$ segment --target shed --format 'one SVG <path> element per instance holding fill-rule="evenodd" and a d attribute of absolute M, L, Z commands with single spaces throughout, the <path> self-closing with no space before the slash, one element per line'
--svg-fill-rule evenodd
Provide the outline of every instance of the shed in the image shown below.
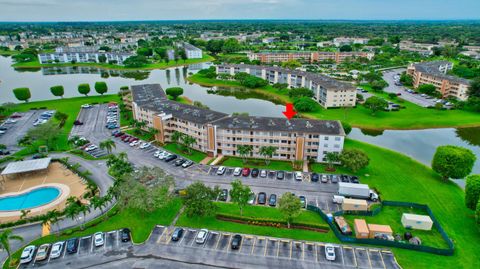
<path fill-rule="evenodd" d="M 345 198 L 343 201 L 342 206 L 342 210 L 347 211 L 368 211 L 368 204 L 366 200 L 357 199 L 353 199 Z"/>
<path fill-rule="evenodd" d="M 377 236 L 385 235 L 389 235 L 391 236 L 393 232 L 390 226 L 388 225 L 372 224 L 368 224 L 369 236 L 370 238 L 374 238 Z"/>
<path fill-rule="evenodd" d="M 403 213 L 401 220 L 402 224 L 405 228 L 423 230 L 431 230 L 433 223 L 432 219 L 427 215 L 421 215 L 415 214 Z"/>
<path fill-rule="evenodd" d="M 354 226 L 355 234 L 356 238 L 369 238 L 369 230 L 366 221 L 363 219 L 354 219 Z"/>

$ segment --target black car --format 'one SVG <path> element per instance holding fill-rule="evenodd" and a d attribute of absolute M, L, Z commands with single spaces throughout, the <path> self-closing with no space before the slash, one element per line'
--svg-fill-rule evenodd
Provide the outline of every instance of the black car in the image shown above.
<path fill-rule="evenodd" d="M 177 241 L 182 238 L 184 231 L 184 229 L 182 228 L 176 228 L 173 233 L 172 236 L 171 240 L 173 241 Z"/>
<path fill-rule="evenodd" d="M 251 172 L 251 176 L 256 178 L 257 176 L 258 178 L 259 173 L 259 169 L 255 168 L 253 168 Z"/>
<path fill-rule="evenodd" d="M 356 176 L 351 176 L 350 178 L 350 182 L 353 183 L 354 183 L 358 184 L 359 182 L 358 177 Z"/>
<path fill-rule="evenodd" d="M 221 201 L 227 201 L 228 195 L 228 190 L 226 189 L 222 189 L 219 195 L 218 200 Z"/>
<path fill-rule="evenodd" d="M 341 182 L 349 182 L 349 177 L 346 175 L 341 175 L 340 178 Z"/>
<path fill-rule="evenodd" d="M 285 176 L 285 175 L 284 171 L 277 171 L 276 178 L 279 180 L 283 180 Z"/>
<path fill-rule="evenodd" d="M 319 175 L 316 173 L 312 173 L 311 176 L 311 181 L 314 182 L 318 182 L 319 180 Z"/>
<path fill-rule="evenodd" d="M 9 155 L 10 153 L 10 151 L 8 150 L 0 150 L 0 155 Z"/>
<path fill-rule="evenodd" d="M 265 204 L 266 202 L 266 194 L 265 192 L 261 192 L 258 194 L 257 203 L 260 204 Z"/>
<path fill-rule="evenodd" d="M 0 126 L 0 130 L 3 131 L 9 130 L 8 129 L 8 128 L 4 126 Z"/>
<path fill-rule="evenodd" d="M 77 252 L 78 250 L 79 239 L 77 238 L 71 238 L 73 239 L 68 239 L 66 243 L 66 250 L 68 254 L 72 254 Z"/>
<path fill-rule="evenodd" d="M 165 162 L 169 162 L 177 158 L 179 156 L 172 154 L 174 155 L 170 155 L 164 159 Z"/>
<path fill-rule="evenodd" d="M 74 125 L 83 125 L 83 122 L 79 121 L 80 120 L 75 120 L 74 123 Z"/>
<path fill-rule="evenodd" d="M 130 234 L 130 230 L 127 228 L 125 228 L 120 231 L 120 237 L 122 242 L 129 242 L 131 239 Z"/>
<path fill-rule="evenodd" d="M 175 166 L 180 166 L 187 160 L 183 159 L 179 159 L 175 161 Z"/>
<path fill-rule="evenodd" d="M 271 194 L 269 198 L 269 206 L 276 206 L 276 202 L 277 198 L 276 194 Z"/>
<path fill-rule="evenodd" d="M 237 234 L 233 236 L 231 243 L 231 248 L 234 249 L 238 249 L 240 247 L 242 239 L 242 236 Z"/>

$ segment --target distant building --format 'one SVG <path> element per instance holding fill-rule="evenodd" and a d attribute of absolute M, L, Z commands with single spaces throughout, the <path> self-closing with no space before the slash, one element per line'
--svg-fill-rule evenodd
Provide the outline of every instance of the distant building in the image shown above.
<path fill-rule="evenodd" d="M 263 63 L 278 63 L 287 61 L 292 60 L 298 60 L 298 61 L 311 63 L 324 61 L 326 60 L 330 60 L 336 63 L 342 63 L 345 59 L 350 58 L 357 58 L 362 57 L 370 60 L 376 55 L 372 52 L 322 52 L 300 51 L 274 51 L 270 52 L 248 53 L 247 55 L 250 60 L 258 60 Z"/>
<path fill-rule="evenodd" d="M 333 39 L 333 43 L 336 47 L 340 47 L 345 45 L 360 44 L 367 44 L 369 40 L 368 38 L 349 37 L 338 37 Z"/>
<path fill-rule="evenodd" d="M 418 86 L 425 84 L 431 84 L 435 86 L 437 91 L 442 94 L 442 98 L 453 97 L 463 101 L 468 98 L 468 88 L 470 84 L 470 80 L 446 74 L 447 72 L 453 68 L 453 63 L 446 61 L 432 61 L 430 62 L 424 62 L 410 65 L 407 70 L 407 73 L 413 77 L 413 84 L 414 88 L 418 88 Z"/>
<path fill-rule="evenodd" d="M 271 84 L 280 83 L 286 83 L 291 88 L 304 87 L 310 89 L 314 94 L 313 99 L 320 103 L 324 108 L 337 107 L 352 107 L 356 105 L 356 88 L 351 84 L 339 81 L 321 74 L 268 66 L 248 65 L 240 64 L 223 64 L 216 67 L 217 74 L 227 74 L 234 75 L 241 72 L 244 72 L 266 80 Z"/>
<path fill-rule="evenodd" d="M 46 53 L 38 55 L 39 62 L 42 64 L 53 63 L 89 63 L 87 62 L 95 63 L 99 63 L 99 57 L 103 55 L 106 57 L 106 62 L 109 63 L 122 64 L 128 58 L 133 55 L 132 53 L 122 52 L 124 53 L 114 52 L 101 52 L 97 50 L 92 49 L 92 47 L 83 46 L 81 47 L 70 48 L 66 47 L 61 47 L 57 48 L 55 53 Z"/>
<path fill-rule="evenodd" d="M 401 50 L 419 53 L 421 55 L 427 57 L 427 56 L 431 56 L 433 53 L 433 49 L 434 47 L 438 47 L 442 46 L 437 44 L 421 43 L 417 43 L 410 41 L 401 41 L 399 44 L 400 51 Z"/>
<path fill-rule="evenodd" d="M 187 58 L 188 59 L 199 59 L 203 58 L 203 55 L 202 50 L 188 43 L 184 42 L 183 45 Z"/>
<path fill-rule="evenodd" d="M 131 86 L 132 99 L 126 101 L 131 103 L 134 119 L 146 123 L 148 127 L 156 129 L 155 140 L 162 144 L 172 142 L 172 133 L 179 132 L 194 137 L 196 142 L 191 146 L 196 150 L 207 153 L 209 157 L 221 154 L 225 156 L 241 156 L 238 152 L 238 145 L 245 145 L 252 146 L 253 150 L 249 156 L 253 158 L 261 158 L 260 151 L 261 146 L 273 146 L 278 149 L 272 158 L 279 160 L 304 160 L 312 159 L 318 162 L 326 162 L 326 154 L 330 152 L 340 153 L 343 149 L 344 141 L 346 135 L 340 122 L 332 120 L 315 120 L 295 118 L 288 120 L 284 118 L 245 116 L 231 116 L 227 114 L 176 102 L 168 99 L 159 84 L 149 84 L 143 85 Z"/>

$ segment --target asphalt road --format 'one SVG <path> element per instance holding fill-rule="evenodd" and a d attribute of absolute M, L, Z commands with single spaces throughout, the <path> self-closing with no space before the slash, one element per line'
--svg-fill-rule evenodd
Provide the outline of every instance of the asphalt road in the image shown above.
<path fill-rule="evenodd" d="M 385 92 L 394 93 L 401 93 L 400 98 L 404 99 L 408 101 L 416 104 L 423 107 L 434 106 L 436 105 L 434 99 L 428 99 L 423 97 L 419 94 L 413 94 L 406 91 L 404 86 L 399 86 L 395 85 L 394 76 L 402 73 L 406 69 L 394 69 L 383 72 L 383 79 L 389 84 L 384 90 Z"/>
<path fill-rule="evenodd" d="M 22 117 L 14 119 L 17 123 L 5 123 L 1 125 L 8 128 L 3 135 L 0 136 L 0 144 L 3 144 L 7 146 L 7 148 L 12 154 L 22 148 L 17 145 L 18 140 L 24 137 L 29 129 L 33 128 L 33 122 L 40 117 L 40 114 L 47 110 L 32 110 L 23 113 L 19 113 Z"/>

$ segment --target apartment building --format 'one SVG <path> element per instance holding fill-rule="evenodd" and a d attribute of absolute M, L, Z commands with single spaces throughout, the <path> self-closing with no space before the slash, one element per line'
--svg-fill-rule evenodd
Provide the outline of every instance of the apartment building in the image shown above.
<path fill-rule="evenodd" d="M 338 37 L 333 39 L 333 43 L 336 47 L 340 47 L 344 45 L 361 44 L 367 44 L 369 40 L 368 38 L 350 37 Z"/>
<path fill-rule="evenodd" d="M 432 61 L 430 62 L 424 62 L 410 65 L 407 70 L 407 73 L 413 77 L 413 85 L 416 89 L 419 85 L 426 84 L 431 84 L 435 86 L 438 92 L 442 93 L 442 98 L 453 97 L 463 101 L 468 99 L 468 88 L 470 84 L 469 80 L 450 75 L 446 73 L 453 68 L 453 63 L 446 61 Z"/>
<path fill-rule="evenodd" d="M 351 107 L 356 105 L 356 88 L 351 84 L 339 81 L 334 79 L 317 73 L 313 73 L 276 67 L 274 66 L 265 66 L 238 64 L 223 64 L 216 67 L 217 74 L 228 74 L 232 75 L 242 72 L 267 80 L 270 84 L 281 83 L 286 83 L 291 88 L 305 87 L 311 90 L 314 94 L 313 98 L 325 108 L 338 107 Z"/>
<path fill-rule="evenodd" d="M 291 60 L 295 60 L 308 63 L 321 62 L 327 60 L 333 61 L 338 64 L 344 62 L 348 58 L 358 58 L 362 57 L 371 60 L 374 56 L 374 52 L 319 52 L 299 51 L 287 52 L 277 51 L 275 52 L 267 52 L 251 53 L 253 52 L 247 54 L 249 60 L 258 60 L 263 63 L 276 63 L 283 62 Z"/>
<path fill-rule="evenodd" d="M 183 45 L 187 58 L 188 59 L 200 59 L 203 57 L 202 50 L 188 43 L 184 42 Z"/>
<path fill-rule="evenodd" d="M 125 60 L 134 54 L 126 52 L 102 52 L 93 49 L 89 47 L 79 47 L 73 48 L 64 47 L 56 49 L 58 50 L 54 53 L 46 53 L 38 55 L 39 62 L 42 64 L 51 63 L 72 63 L 70 62 L 83 63 L 88 62 L 99 63 L 99 56 L 106 56 L 106 62 L 109 63 L 123 64 Z"/>
<path fill-rule="evenodd" d="M 259 151 L 262 146 L 274 146 L 278 149 L 272 159 L 285 160 L 306 160 L 311 158 L 318 162 L 326 162 L 325 155 L 330 152 L 342 152 L 345 134 L 342 126 L 339 121 L 333 121 L 311 120 L 295 118 L 288 120 L 284 118 L 244 116 L 232 116 L 227 114 L 180 103 L 168 100 L 159 84 L 131 86 L 132 97 L 131 102 L 134 118 L 139 121 L 147 122 L 147 127 L 152 127 L 158 131 L 154 138 L 161 143 L 171 142 L 172 134 L 176 131 L 195 137 L 196 142 L 192 147 L 197 150 L 204 152 L 211 156 L 216 156 L 220 154 L 227 156 L 238 156 L 237 145 L 251 145 L 254 149 L 249 157 L 261 158 Z"/>

